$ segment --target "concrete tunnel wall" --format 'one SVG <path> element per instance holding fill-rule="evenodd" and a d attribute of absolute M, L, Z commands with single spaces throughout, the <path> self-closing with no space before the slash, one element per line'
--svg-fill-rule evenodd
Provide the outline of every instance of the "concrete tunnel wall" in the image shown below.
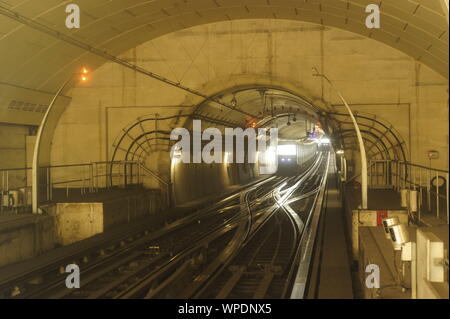
<path fill-rule="evenodd" d="M 205 198 L 206 196 L 217 195 L 226 191 L 230 191 L 234 186 L 238 186 L 250 182 L 259 175 L 258 171 L 255 165 L 243 164 L 217 164 L 213 163 L 209 164 L 197 164 L 193 163 L 187 164 L 180 163 L 172 165 L 172 181 L 176 204 L 180 204 Z"/>
<path fill-rule="evenodd" d="M 445 78 L 406 55 L 374 40 L 343 31 L 313 24 L 279 20 L 242 20 L 203 25 L 166 35 L 148 42 L 124 53 L 121 57 L 140 66 L 199 90 L 206 94 L 214 94 L 225 89 L 244 84 L 270 84 L 290 89 L 306 97 L 317 105 L 337 105 L 342 103 L 328 85 L 318 78 L 311 76 L 311 67 L 315 66 L 333 80 L 355 111 L 372 113 L 391 122 L 406 142 L 406 146 L 412 156 L 409 161 L 421 164 L 428 164 L 426 153 L 430 148 L 440 151 L 440 158 L 434 162 L 434 167 L 447 169 L 448 129 L 448 84 Z M 73 100 L 59 121 L 53 140 L 51 164 L 85 163 L 110 160 L 113 141 L 128 123 L 143 115 L 156 114 L 160 117 L 190 112 L 201 100 L 182 91 L 136 73 L 112 63 L 106 63 L 94 72 L 88 84 L 80 85 L 72 91 Z M 169 178 L 168 152 L 164 150 L 153 154 L 149 166 L 165 178 Z M 180 125 L 173 122 L 158 123 L 161 130 Z"/>

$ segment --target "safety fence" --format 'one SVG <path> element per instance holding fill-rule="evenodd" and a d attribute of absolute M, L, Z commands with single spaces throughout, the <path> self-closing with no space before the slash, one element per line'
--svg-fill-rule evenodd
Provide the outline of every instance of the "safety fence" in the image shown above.
<path fill-rule="evenodd" d="M 126 188 L 144 185 L 144 178 L 151 178 L 158 182 L 161 193 L 159 207 L 168 207 L 170 204 L 170 185 L 156 174 L 144 166 L 141 162 L 135 161 L 120 161 L 108 162 L 104 161 L 81 164 L 55 165 L 51 166 L 40 167 L 39 172 L 40 176 L 38 188 L 44 196 L 44 201 L 48 202 L 64 200 L 76 196 L 81 197 L 87 194 L 103 192 L 111 189 Z M 0 169 L 0 179 L 1 177 L 0 190 L 1 194 L 0 201 L 0 210 L 29 211 L 32 204 L 32 168 L 17 168 L 15 169 Z"/>
<path fill-rule="evenodd" d="M 371 189 L 393 189 L 402 194 L 402 200 L 412 212 L 416 213 L 419 220 L 421 219 L 421 214 L 425 212 L 432 213 L 438 218 L 445 218 L 449 224 L 449 200 L 448 196 L 449 188 L 449 172 L 444 170 L 424 166 L 403 161 L 389 160 L 369 160 L 368 167 L 368 184 Z"/>

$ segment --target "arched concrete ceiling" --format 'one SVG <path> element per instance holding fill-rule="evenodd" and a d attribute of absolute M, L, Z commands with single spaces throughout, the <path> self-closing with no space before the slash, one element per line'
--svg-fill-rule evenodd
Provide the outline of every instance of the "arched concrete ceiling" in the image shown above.
<path fill-rule="evenodd" d="M 122 0 L 118 1 L 106 0 L 79 0 L 75 2 L 81 7 L 81 28 L 69 30 L 65 26 L 65 6 L 74 1 L 48 0 L 1 0 L 0 5 L 0 13 L 11 10 L 64 34 L 70 35 L 78 40 L 116 55 L 153 38 L 181 29 L 196 25 L 226 20 L 260 18 L 301 20 L 339 28 L 370 37 L 393 47 L 424 63 L 448 79 L 448 18 L 443 3 L 447 0 L 263 0 Z M 102 58 L 92 55 L 81 49 L 36 30 L 4 15 L 0 14 L 0 84 L 18 86 L 46 92 L 54 92 L 66 76 L 81 64 L 86 64 L 95 67 L 105 62 Z M 381 9 L 381 29 L 368 29 L 365 25 L 365 6 L 371 3 L 378 3 Z"/>

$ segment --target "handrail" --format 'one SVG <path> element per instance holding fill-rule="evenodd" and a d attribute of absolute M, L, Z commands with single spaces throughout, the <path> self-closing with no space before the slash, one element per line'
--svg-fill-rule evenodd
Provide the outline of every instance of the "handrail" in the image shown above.
<path fill-rule="evenodd" d="M 391 160 L 392 162 L 396 162 L 404 164 L 415 167 L 422 168 L 428 170 L 436 171 L 438 172 L 445 173 L 449 173 L 449 171 L 448 170 L 440 169 L 429 167 L 422 165 L 413 163 L 406 161 Z"/>
<path fill-rule="evenodd" d="M 31 167 L 26 167 L 28 168 L 0 168 L 0 172 L 15 171 L 20 171 L 31 170 Z"/>
<path fill-rule="evenodd" d="M 168 207 L 171 207 L 172 205 L 171 187 L 171 183 L 166 181 L 157 174 L 144 165 L 142 162 L 139 162 L 139 169 L 142 169 L 144 173 L 146 173 L 151 176 L 155 178 L 161 183 L 165 186 L 166 192 L 166 197 L 167 203 L 166 203 Z"/>
<path fill-rule="evenodd" d="M 157 179 L 162 184 L 162 188 L 166 188 L 168 200 L 170 203 L 170 184 L 146 167 L 140 161 L 99 161 L 90 163 L 49 165 L 40 167 L 47 176 L 45 181 L 38 186 L 45 190 L 45 197 L 47 201 L 53 201 L 53 190 L 61 188 L 66 188 L 66 195 L 69 189 L 80 189 L 81 194 L 97 192 L 101 189 L 108 189 L 115 186 L 124 187 L 128 185 L 135 185 L 143 183 L 141 175 L 143 173 Z M 31 168 L 25 167 L 23 168 L 4 168 L 0 169 L 0 190 L 2 194 L 8 197 L 0 197 L 0 210 L 11 205 L 9 197 L 14 196 L 12 192 L 18 191 L 22 193 L 31 187 L 31 182 L 28 177 L 29 172 Z M 22 199 L 16 199 L 20 202 L 19 206 L 25 208 L 30 205 L 26 200 L 28 196 L 26 195 L 20 195 Z"/>
<path fill-rule="evenodd" d="M 449 200 L 448 196 L 449 188 L 449 171 L 447 170 L 429 167 L 405 161 L 393 160 L 371 160 L 370 164 L 380 164 L 375 166 L 374 178 L 376 183 L 370 186 L 392 188 L 399 192 L 406 192 L 407 199 L 402 202 L 407 208 L 409 213 L 415 213 L 418 221 L 421 222 L 421 216 L 424 211 L 430 213 L 435 212 L 435 217 L 441 219 L 441 211 L 446 212 L 447 224 L 450 220 L 449 211 Z M 411 204 L 410 200 L 411 196 L 417 197 Z M 444 181 L 442 185 L 438 185 L 440 181 Z M 382 183 L 378 183 L 380 178 Z M 372 183 L 372 178 L 369 182 Z"/>
<path fill-rule="evenodd" d="M 139 163 L 140 167 L 141 168 L 147 173 L 155 178 L 166 186 L 167 186 L 170 184 L 164 180 L 158 175 L 141 163 Z"/>

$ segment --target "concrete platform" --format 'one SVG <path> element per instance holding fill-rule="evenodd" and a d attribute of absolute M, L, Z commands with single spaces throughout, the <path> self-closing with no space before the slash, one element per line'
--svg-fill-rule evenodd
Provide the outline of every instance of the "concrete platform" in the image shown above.
<path fill-rule="evenodd" d="M 368 189 L 368 210 L 398 210 L 402 209 L 401 204 L 401 198 L 399 193 L 392 189 Z M 351 209 L 357 209 L 361 204 L 361 192 L 360 188 L 354 188 L 353 185 L 349 185 L 346 188 L 346 199 L 348 204 Z"/>
<path fill-rule="evenodd" d="M 411 299 L 411 275 L 410 264 L 401 264 L 400 251 L 395 251 L 392 244 L 391 240 L 386 238 L 383 228 L 381 227 L 361 227 L 359 235 L 360 246 L 359 255 L 359 278 L 361 283 L 365 283 L 367 274 L 365 270 L 367 265 L 371 264 L 378 265 L 380 272 L 380 288 L 369 288 L 363 284 L 363 297 L 367 299 Z M 410 238 L 414 241 L 416 231 L 416 227 L 409 227 Z M 405 272 L 405 276 L 400 275 L 403 268 Z"/>
<path fill-rule="evenodd" d="M 144 217 L 154 215 L 161 210 L 159 203 L 159 193 L 153 190 L 131 188 L 133 189 L 118 189 L 104 192 L 82 195 L 73 195 L 68 197 L 65 202 L 54 202 L 43 205 L 44 215 L 34 215 L 30 213 L 20 213 L 4 210 L 0 215 L 0 266 L 11 264 L 36 257 L 59 245 L 67 245 L 93 236 Z"/>
<path fill-rule="evenodd" d="M 411 241 L 415 241 L 416 230 L 418 226 L 424 226 L 428 227 L 433 226 L 446 225 L 446 220 L 442 218 L 437 218 L 435 212 L 427 212 L 424 204 L 420 216 L 419 225 L 415 226 L 411 224 L 406 208 L 402 208 L 400 194 L 393 189 L 370 189 L 368 193 L 369 210 L 361 210 L 359 206 L 361 202 L 361 191 L 350 186 L 345 193 L 347 224 L 351 228 L 353 253 L 353 279 L 358 283 L 357 292 L 359 298 L 411 299 L 412 295 L 409 281 L 410 271 L 408 263 L 403 265 L 407 277 L 403 283 L 399 278 L 399 268 L 401 264 L 399 253 L 394 251 L 391 240 L 385 237 L 384 230 L 380 222 L 382 218 L 395 216 L 399 217 L 399 222 L 408 225 Z M 368 289 L 365 285 L 365 267 L 369 264 L 375 264 L 380 267 L 381 289 Z M 419 217 L 417 212 L 415 218 Z"/>
<path fill-rule="evenodd" d="M 32 258 L 37 256 L 44 252 L 53 248 L 55 244 L 54 229 L 54 219 L 50 216 L 42 216 L 26 214 L 4 214 L 0 216 L 0 266 Z"/>
<path fill-rule="evenodd" d="M 328 185 L 326 196 L 326 208 L 322 217 L 322 242 L 320 252 L 320 257 L 316 259 L 320 265 L 318 271 L 319 272 L 317 290 L 314 297 L 321 299 L 350 299 L 354 298 L 352 277 L 351 274 L 351 265 L 349 255 L 349 244 L 346 238 L 345 213 L 342 206 L 342 202 L 333 163 L 331 163 L 328 178 Z"/>
<path fill-rule="evenodd" d="M 57 201 L 41 206 L 44 211 L 55 219 L 55 236 L 57 244 L 67 245 L 93 236 L 108 230 L 115 226 L 128 223 L 135 220 L 154 214 L 161 209 L 161 203 L 160 192 L 155 190 L 138 187 L 123 189 L 114 189 L 97 193 L 91 193 L 83 195 L 79 194 L 69 196 L 64 200 L 60 193 L 54 198 L 62 198 Z"/>
<path fill-rule="evenodd" d="M 404 210 L 405 208 L 401 207 L 401 198 L 399 192 L 393 189 L 372 189 L 368 188 L 368 210 Z M 436 202 L 433 196 L 431 200 L 430 210 L 428 212 L 426 194 L 424 189 L 422 199 L 422 209 L 420 213 L 420 220 L 424 226 L 437 226 L 447 224 L 447 220 L 446 203 L 444 199 L 440 198 L 440 213 L 438 218 L 436 211 Z M 348 184 L 346 188 L 346 203 L 350 210 L 358 209 L 361 203 L 361 192 L 360 188 L 355 188 L 352 184 Z M 419 214 L 415 215 L 419 218 Z"/>

